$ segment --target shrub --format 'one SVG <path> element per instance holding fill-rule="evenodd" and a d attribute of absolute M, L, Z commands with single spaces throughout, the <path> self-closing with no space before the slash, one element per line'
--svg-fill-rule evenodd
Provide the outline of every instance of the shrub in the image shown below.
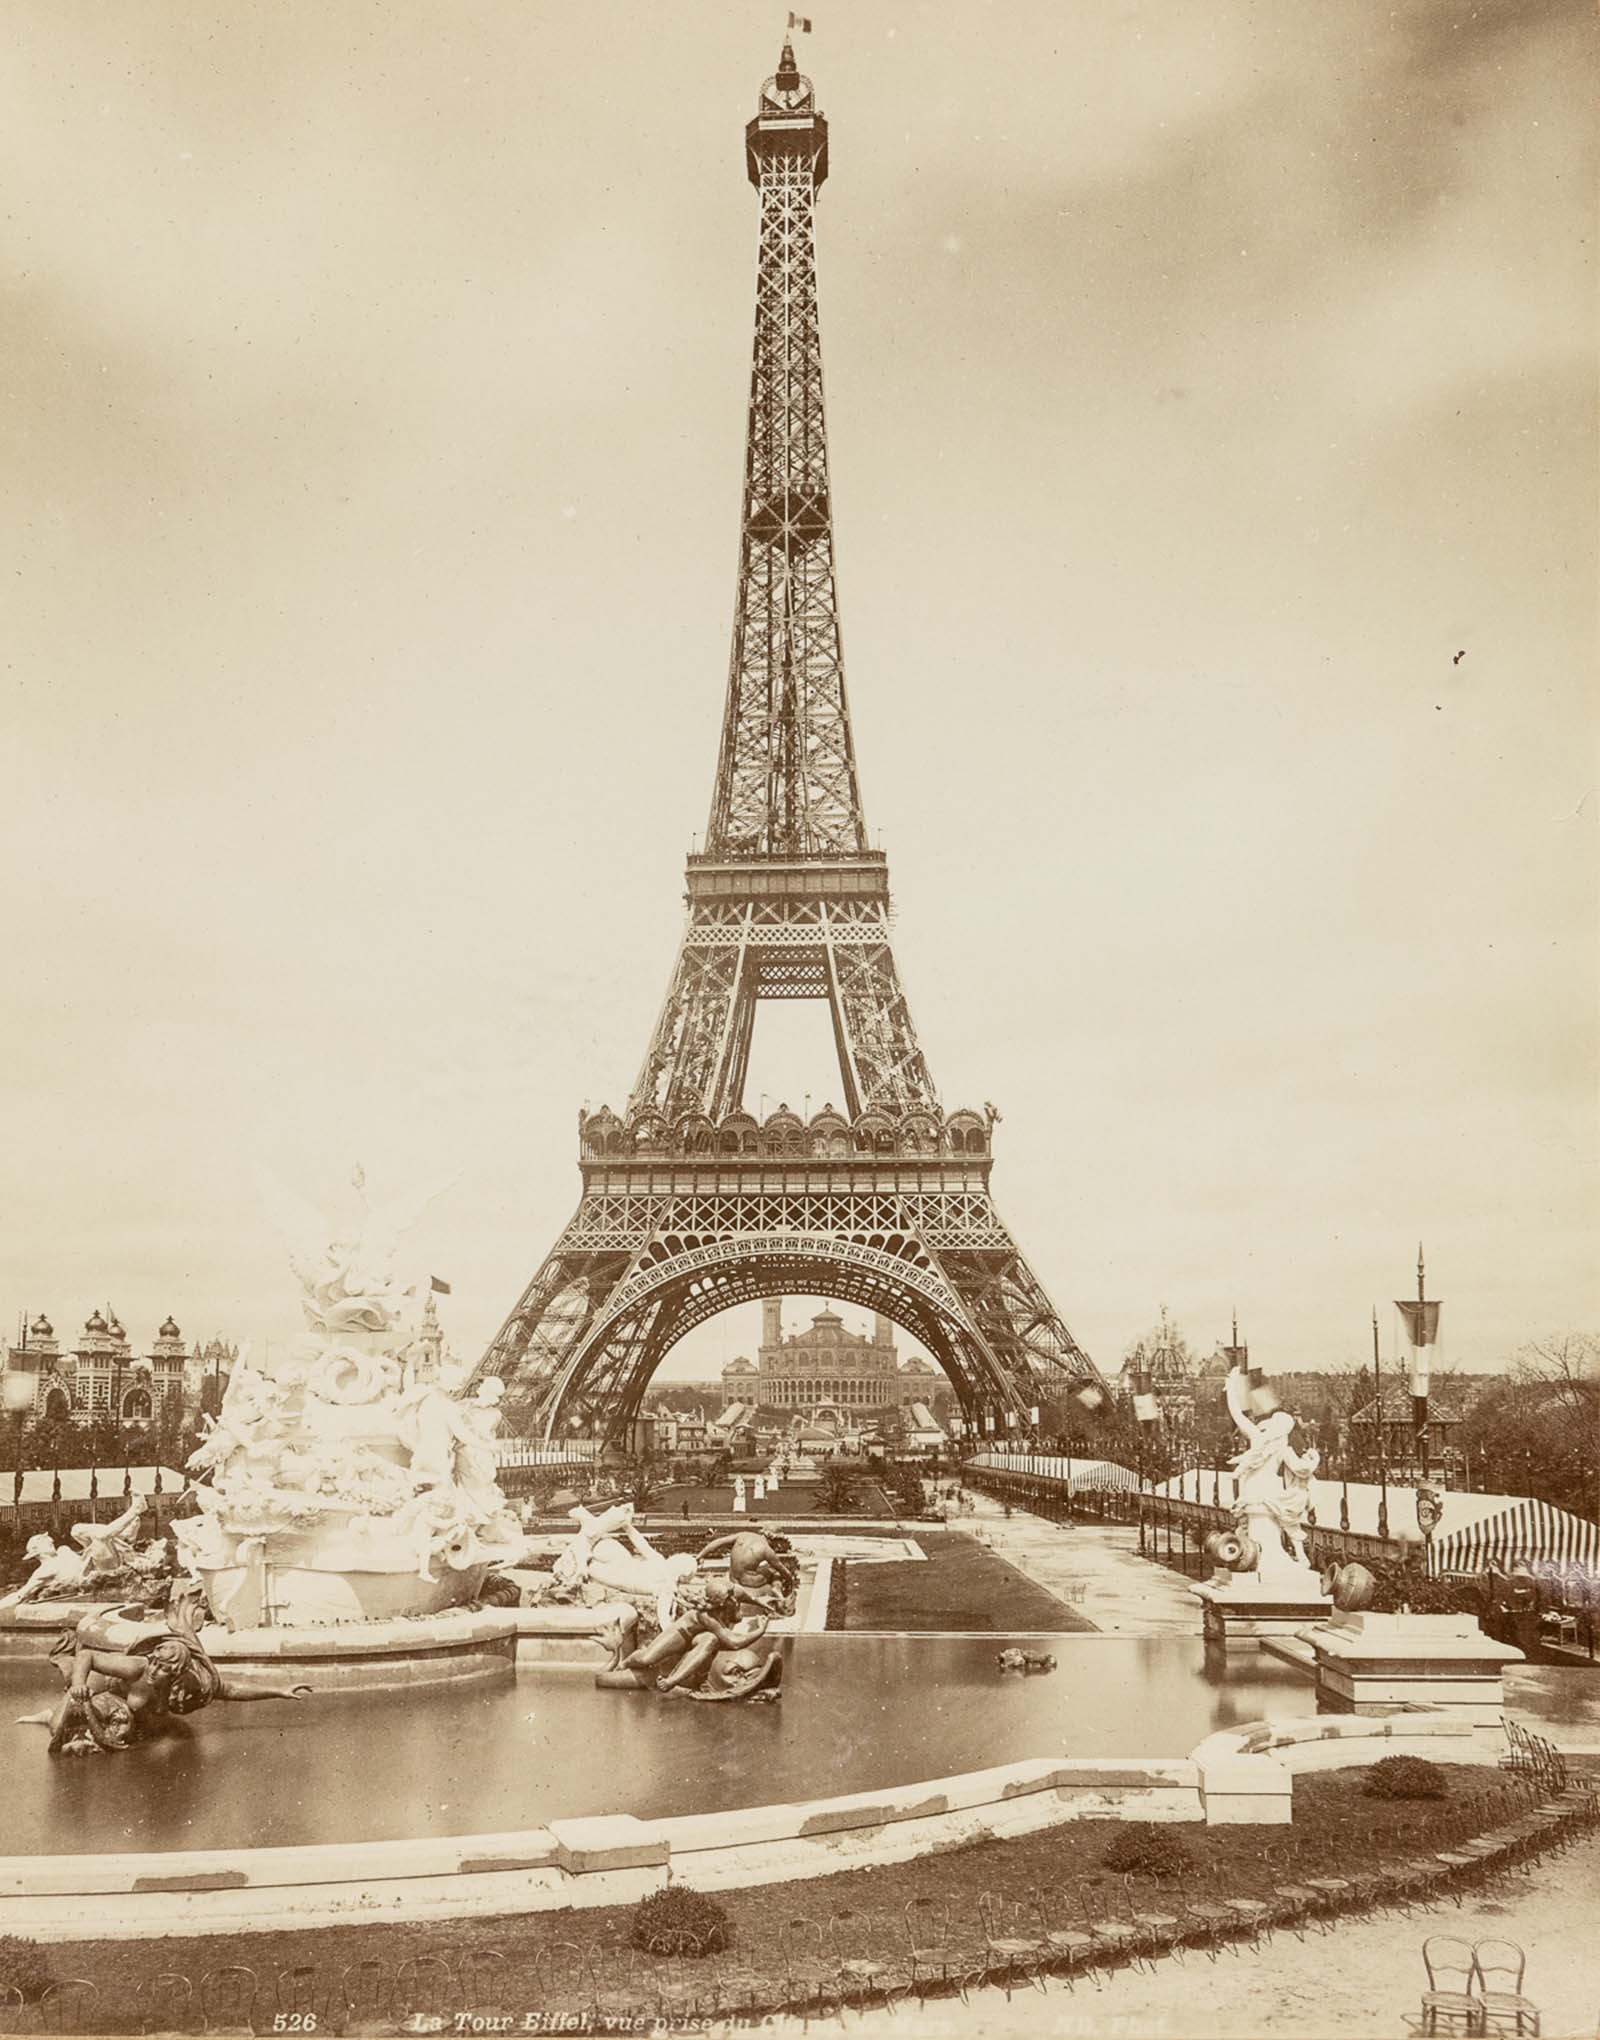
<path fill-rule="evenodd" d="M 634 1908 L 631 1933 L 632 1943 L 649 1954 L 699 1957 L 729 1949 L 732 1937 L 731 1921 L 725 1909 L 709 1896 L 682 1886 L 669 1886 L 648 1896 Z"/>
<path fill-rule="evenodd" d="M 16 1990 L 25 2002 L 35 2002 L 54 1979 L 43 1950 L 38 1944 L 23 1938 L 0 1935 L 0 1997 Z"/>
<path fill-rule="evenodd" d="M 1117 1873 L 1163 1878 L 1183 1874 L 1193 1867 L 1190 1852 L 1182 1836 L 1170 1827 L 1149 1823 L 1134 1823 L 1126 1826 L 1111 1842 L 1102 1859 L 1104 1867 Z"/>
<path fill-rule="evenodd" d="M 1440 1798 L 1446 1795 L 1446 1777 L 1435 1763 L 1420 1757 L 1397 1755 L 1382 1759 L 1368 1770 L 1364 1788 L 1368 1795 L 1392 1799 Z"/>

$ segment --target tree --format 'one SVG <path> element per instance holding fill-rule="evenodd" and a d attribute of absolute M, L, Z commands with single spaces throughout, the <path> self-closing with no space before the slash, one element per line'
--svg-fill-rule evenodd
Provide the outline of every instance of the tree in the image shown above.
<path fill-rule="evenodd" d="M 1514 1356 L 1507 1375 L 1490 1381 L 1475 1398 L 1462 1425 L 1461 1444 L 1471 1463 L 1474 1485 L 1488 1492 L 1531 1495 L 1592 1519 L 1596 1517 L 1600 1472 L 1600 1334 L 1563 1332 L 1526 1344 Z"/>
<path fill-rule="evenodd" d="M 820 1508 L 829 1513 L 848 1513 L 855 1507 L 858 1493 L 858 1478 L 853 1470 L 837 1461 L 830 1460 L 823 1467 L 818 1499 Z"/>

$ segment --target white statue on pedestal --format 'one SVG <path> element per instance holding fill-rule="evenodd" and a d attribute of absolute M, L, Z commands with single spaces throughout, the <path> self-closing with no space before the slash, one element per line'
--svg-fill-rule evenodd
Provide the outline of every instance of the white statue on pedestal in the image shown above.
<path fill-rule="evenodd" d="M 1237 1367 L 1227 1375 L 1225 1390 L 1229 1411 L 1248 1444 L 1233 1462 L 1238 1487 L 1233 1511 L 1240 1534 L 1258 1549 L 1259 1556 L 1251 1570 L 1264 1581 L 1289 1578 L 1302 1579 L 1311 1572 L 1305 1543 L 1306 1519 L 1310 1504 L 1310 1479 L 1320 1464 L 1320 1452 L 1297 1453 L 1289 1442 L 1296 1423 L 1291 1413 L 1278 1407 L 1257 1421 L 1248 1410 L 1248 1376 Z"/>
<path fill-rule="evenodd" d="M 743 1475 L 735 1476 L 734 1487 L 733 1510 L 738 1513 L 746 1512 L 747 1507 L 745 1481 Z"/>

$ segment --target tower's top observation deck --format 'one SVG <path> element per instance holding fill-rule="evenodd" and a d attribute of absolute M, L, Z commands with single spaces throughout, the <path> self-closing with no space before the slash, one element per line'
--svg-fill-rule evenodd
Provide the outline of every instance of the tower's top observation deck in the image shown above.
<path fill-rule="evenodd" d="M 828 131 L 825 117 L 816 112 L 813 82 L 799 72 L 791 43 L 785 41 L 776 73 L 764 83 L 759 97 L 757 117 L 747 124 L 747 169 L 751 184 L 760 185 L 763 158 L 777 155 L 809 158 L 816 187 L 826 179 L 828 164 Z"/>

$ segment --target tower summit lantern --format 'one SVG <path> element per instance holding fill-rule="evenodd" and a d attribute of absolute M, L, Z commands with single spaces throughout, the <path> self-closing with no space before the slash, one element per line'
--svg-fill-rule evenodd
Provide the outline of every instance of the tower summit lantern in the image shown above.
<path fill-rule="evenodd" d="M 787 42 L 746 129 L 746 167 L 761 208 L 733 645 L 706 845 L 686 861 L 687 919 L 671 981 L 626 1110 L 580 1113 L 581 1204 L 478 1365 L 506 1382 L 507 1429 L 547 1438 L 577 1430 L 623 1440 L 657 1365 L 691 1327 L 731 1305 L 787 1293 L 823 1295 L 864 1307 L 905 1327 L 943 1366 L 970 1421 L 1029 1411 L 1065 1389 L 1101 1379 L 1023 1258 L 988 1193 L 995 1108 L 943 1110 L 920 1048 L 891 950 L 887 858 L 868 846 L 848 711 L 837 604 L 813 230 L 815 198 L 828 169 L 828 126 Z M 804 1118 L 782 1105 L 761 1122 L 744 1108 L 755 1007 L 769 999 L 826 1001 L 839 1064 L 839 1100 Z"/>

